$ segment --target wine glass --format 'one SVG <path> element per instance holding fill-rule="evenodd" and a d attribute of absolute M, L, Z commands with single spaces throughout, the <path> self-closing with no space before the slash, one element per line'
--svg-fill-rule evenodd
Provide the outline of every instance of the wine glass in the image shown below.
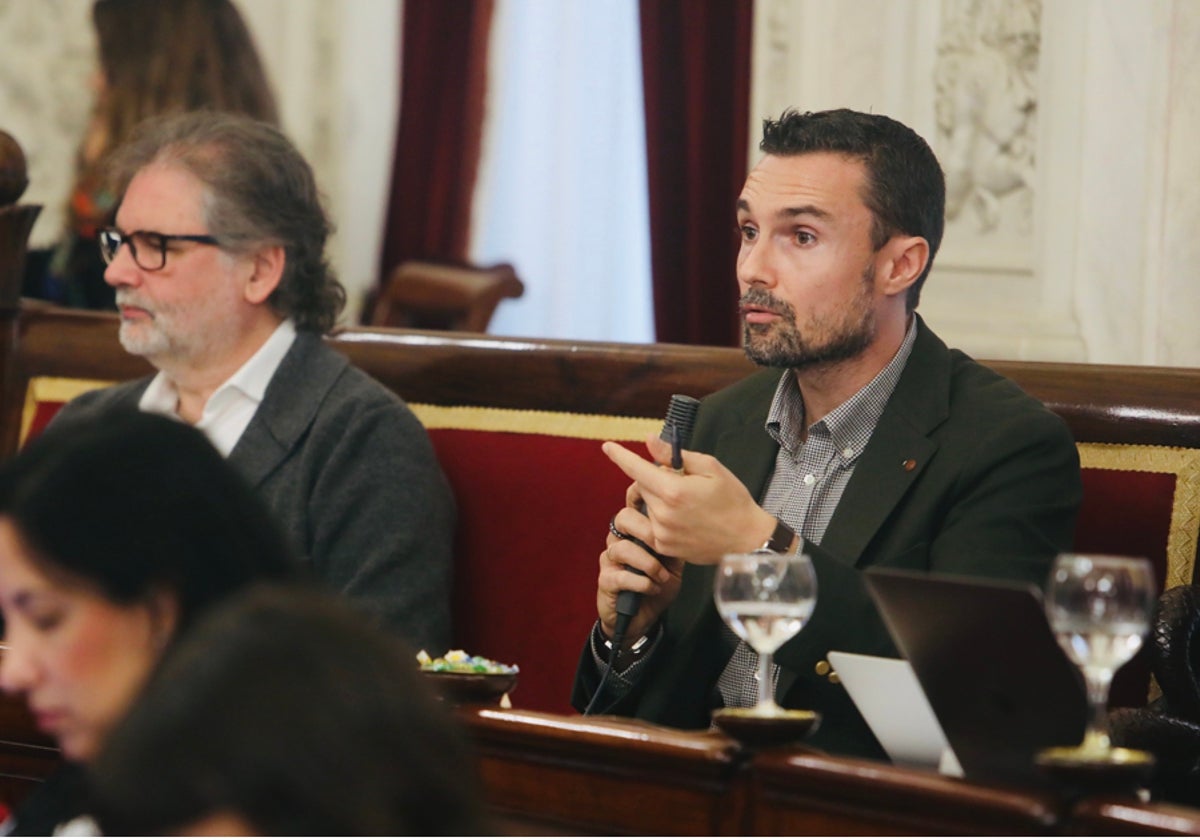
<path fill-rule="evenodd" d="M 714 598 L 719 614 L 735 633 L 758 653 L 758 703 L 750 712 L 757 717 L 781 717 L 786 712 L 774 702 L 771 676 L 773 656 L 780 646 L 799 632 L 814 611 L 816 597 L 816 577 L 810 558 L 802 554 L 779 554 L 768 550 L 744 554 L 728 554 L 723 557 L 716 572 Z"/>
<path fill-rule="evenodd" d="M 1066 751 L 1073 760 L 1095 762 L 1129 761 L 1135 752 L 1114 750 L 1109 736 L 1107 705 L 1111 683 L 1115 672 L 1139 650 L 1148 631 L 1155 598 L 1155 583 L 1152 569 L 1147 559 L 1079 554 L 1061 554 L 1054 561 L 1046 592 L 1045 606 L 1050 625 L 1060 645 L 1084 675 L 1090 711 L 1089 720 L 1082 745 Z"/>

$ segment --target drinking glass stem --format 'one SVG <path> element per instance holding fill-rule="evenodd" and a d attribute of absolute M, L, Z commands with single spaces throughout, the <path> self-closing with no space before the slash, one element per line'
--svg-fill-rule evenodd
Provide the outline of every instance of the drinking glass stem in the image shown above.
<path fill-rule="evenodd" d="M 1109 732 L 1107 707 L 1113 673 L 1111 669 L 1085 668 L 1084 672 L 1090 710 L 1090 718 L 1083 742 L 1083 747 L 1100 752 L 1108 752 L 1111 748 L 1111 741 Z"/>
<path fill-rule="evenodd" d="M 776 705 L 773 698 L 773 688 L 771 676 L 773 657 L 772 652 L 760 653 L 758 657 L 758 708 L 763 709 L 773 709 Z"/>

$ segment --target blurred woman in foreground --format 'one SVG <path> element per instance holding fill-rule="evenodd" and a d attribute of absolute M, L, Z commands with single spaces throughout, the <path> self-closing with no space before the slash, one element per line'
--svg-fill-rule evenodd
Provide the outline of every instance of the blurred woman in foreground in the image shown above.
<path fill-rule="evenodd" d="M 197 429 L 156 415 L 133 413 L 94 423 L 59 423 L 0 469 L 0 610 L 4 617 L 6 649 L 0 662 L 0 690 L 24 697 L 39 728 L 56 739 L 67 763 L 17 810 L 12 834 L 47 834 L 84 813 L 81 765 L 93 760 L 114 724 L 124 715 L 168 646 L 211 606 L 255 580 L 289 578 L 297 569 L 284 539 L 257 498 Z"/>

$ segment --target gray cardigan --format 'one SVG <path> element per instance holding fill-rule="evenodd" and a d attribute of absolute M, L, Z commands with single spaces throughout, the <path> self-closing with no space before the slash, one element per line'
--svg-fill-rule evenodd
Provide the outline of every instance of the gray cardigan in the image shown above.
<path fill-rule="evenodd" d="M 260 492 L 301 555 L 321 578 L 348 595 L 409 643 L 438 656 L 451 644 L 450 599 L 455 512 L 454 498 L 423 426 L 399 397 L 352 365 L 314 333 L 300 332 L 271 380 L 260 406 L 227 460 Z M 54 422 L 117 409 L 135 409 L 151 377 L 81 395 L 63 408 Z"/>

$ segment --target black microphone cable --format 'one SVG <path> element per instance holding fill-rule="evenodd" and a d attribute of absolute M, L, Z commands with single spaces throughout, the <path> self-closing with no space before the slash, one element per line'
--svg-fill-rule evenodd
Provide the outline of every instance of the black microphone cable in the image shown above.
<path fill-rule="evenodd" d="M 588 716 L 594 713 L 596 706 L 603 694 L 609 680 L 610 675 L 614 673 L 619 661 L 620 651 L 620 644 L 614 630 L 614 639 L 612 640 L 606 669 L 600 680 L 592 697 L 582 714 Z M 624 623 L 627 630 L 628 619 Z M 617 622 L 620 622 L 620 615 Z"/>
<path fill-rule="evenodd" d="M 687 395 L 673 394 L 670 399 L 660 439 L 670 443 L 672 448 L 671 468 L 680 474 L 683 470 L 682 451 L 689 443 L 700 401 Z M 616 616 L 607 669 L 600 681 L 583 715 L 591 714 L 619 661 L 620 653 L 632 619 L 640 609 L 642 593 L 623 589 L 618 594 L 616 605 Z M 610 521 L 610 531 L 619 539 L 632 540 L 661 561 L 662 557 L 641 540 L 618 530 L 614 523 Z M 639 569 L 628 569 L 636 573 L 644 575 Z M 645 507 L 643 503 L 640 508 L 645 512 Z"/>

